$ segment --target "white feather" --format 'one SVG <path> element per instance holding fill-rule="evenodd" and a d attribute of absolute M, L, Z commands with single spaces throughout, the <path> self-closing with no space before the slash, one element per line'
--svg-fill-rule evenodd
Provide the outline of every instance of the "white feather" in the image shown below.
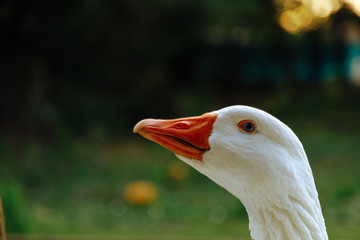
<path fill-rule="evenodd" d="M 210 150 L 204 154 L 202 161 L 194 160 L 179 155 L 178 157 L 227 190 L 241 200 L 249 215 L 249 226 L 252 238 L 257 240 L 264 239 L 305 239 L 324 240 L 328 239 L 325 225 L 311 169 L 305 152 L 301 143 L 292 130 L 276 118 L 265 112 L 255 108 L 244 106 L 232 106 L 216 111 L 218 116 L 209 139 Z M 253 134 L 245 133 L 239 129 L 238 123 L 243 120 L 250 120 L 256 123 L 257 130 Z"/>

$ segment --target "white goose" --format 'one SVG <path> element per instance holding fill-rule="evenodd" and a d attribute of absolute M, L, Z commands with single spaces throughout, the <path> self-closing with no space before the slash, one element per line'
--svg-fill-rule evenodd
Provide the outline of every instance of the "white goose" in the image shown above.
<path fill-rule="evenodd" d="M 134 131 L 174 152 L 176 156 L 202 173 L 237 197 L 242 202 L 246 209 L 249 217 L 249 226 L 252 238 L 257 240 L 264 239 L 311 240 L 309 239 L 324 240 L 328 239 L 325 225 L 311 169 L 305 152 L 301 143 L 292 130 L 276 118 L 261 110 L 246 106 L 231 106 L 196 117 L 192 117 L 169 120 L 144 119 L 135 125 Z"/>

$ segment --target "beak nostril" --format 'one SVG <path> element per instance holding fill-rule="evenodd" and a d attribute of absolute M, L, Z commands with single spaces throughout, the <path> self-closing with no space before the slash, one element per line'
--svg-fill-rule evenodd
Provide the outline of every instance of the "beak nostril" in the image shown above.
<path fill-rule="evenodd" d="M 190 125 L 186 122 L 179 122 L 175 124 L 171 127 L 178 129 L 186 129 L 190 128 Z"/>

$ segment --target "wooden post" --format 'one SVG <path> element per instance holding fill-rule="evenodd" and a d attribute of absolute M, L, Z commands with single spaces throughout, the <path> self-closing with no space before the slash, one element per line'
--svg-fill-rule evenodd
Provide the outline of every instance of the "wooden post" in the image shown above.
<path fill-rule="evenodd" d="M 6 240 L 6 236 L 5 223 L 5 217 L 2 204 L 2 200 L 0 196 L 0 240 Z"/>

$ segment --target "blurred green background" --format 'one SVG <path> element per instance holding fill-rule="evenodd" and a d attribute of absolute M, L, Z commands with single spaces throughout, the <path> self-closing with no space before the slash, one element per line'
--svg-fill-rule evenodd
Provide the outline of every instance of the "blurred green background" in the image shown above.
<path fill-rule="evenodd" d="M 150 1 L 126 0 L 42 1 L 4 0 L 0 4 L 0 193 L 3 200 L 8 233 L 36 236 L 40 234 L 135 238 L 142 239 L 146 237 L 210 238 L 229 239 L 239 237 L 249 239 L 247 215 L 241 203 L 234 197 L 195 171 L 184 165 L 170 152 L 132 133 L 133 126 L 143 118 L 175 118 L 200 114 L 234 104 L 251 105 L 265 110 L 279 118 L 293 129 L 303 143 L 312 166 L 330 239 L 360 239 L 360 17 L 360 7 L 352 0 L 331 0 L 307 1 L 277 0 L 154 0 Z M 9 235 L 14 240 L 19 235 Z"/>

